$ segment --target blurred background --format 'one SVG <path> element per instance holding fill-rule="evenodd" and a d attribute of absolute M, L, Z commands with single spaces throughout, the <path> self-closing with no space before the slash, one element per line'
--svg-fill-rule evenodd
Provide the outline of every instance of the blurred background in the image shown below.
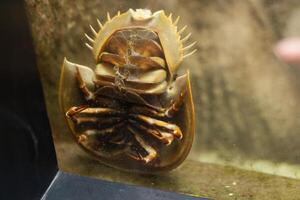
<path fill-rule="evenodd" d="M 0 105 L 0 173 L 1 180 L 0 185 L 0 200 L 28 199 L 31 200 L 40 199 L 55 175 L 57 171 L 57 166 L 55 153 L 51 135 L 51 131 L 47 115 L 40 78 L 38 73 L 35 54 L 32 39 L 23 0 L 2 0 L 0 3 L 0 41 L 1 45 L 0 52 L 0 86 L 1 90 Z"/>
<path fill-rule="evenodd" d="M 197 122 L 195 143 L 188 159 L 199 166 L 208 163 L 234 166 L 240 168 L 299 179 L 300 175 L 300 90 L 300 67 L 296 65 L 286 65 L 274 55 L 274 47 L 282 38 L 300 37 L 300 0 L 247 0 L 243 1 L 227 0 L 193 0 L 177 1 L 173 0 L 155 1 L 130 0 L 122 1 L 109 1 L 101 0 L 89 1 L 79 0 L 75 1 L 69 0 L 27 0 L 23 1 L 1 1 L 1 85 L 2 91 L 1 106 L 21 116 L 33 125 L 43 123 L 30 118 L 29 104 L 39 105 L 44 99 L 31 98 L 35 93 L 42 95 L 41 90 L 34 88 L 39 83 L 37 78 L 30 79 L 31 74 L 37 73 L 35 66 L 39 70 L 59 168 L 65 171 L 98 177 L 110 176 L 116 181 L 121 174 L 111 171 L 98 163 L 90 160 L 86 155 L 72 140 L 58 105 L 58 82 L 63 58 L 67 57 L 70 61 L 89 66 L 94 68 L 94 61 L 91 53 L 85 46 L 84 32 L 89 33 L 89 23 L 96 27 L 98 18 L 105 23 L 107 10 L 113 15 L 119 10 L 123 12 L 131 8 L 147 8 L 155 11 L 163 9 L 167 14 L 172 13 L 174 17 L 181 16 L 178 26 L 189 25 L 185 33 L 192 32 L 192 41 L 197 41 L 197 53 L 184 61 L 183 66 L 190 69 Z M 12 80 L 22 80 L 23 89 L 10 84 Z M 29 67 L 34 67 L 35 71 L 23 71 Z M 50 137 L 46 137 L 44 142 L 51 141 Z M 15 105 L 28 109 L 23 111 Z M 7 149 L 10 143 L 1 146 Z M 20 102 L 10 101 L 19 98 Z"/>

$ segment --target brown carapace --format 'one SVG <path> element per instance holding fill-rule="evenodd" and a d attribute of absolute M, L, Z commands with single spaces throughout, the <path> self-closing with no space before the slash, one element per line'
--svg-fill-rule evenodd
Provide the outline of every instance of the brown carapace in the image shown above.
<path fill-rule="evenodd" d="M 60 104 L 72 133 L 78 144 L 90 154 L 103 163 L 117 168 L 145 173 L 153 173 L 171 170 L 179 165 L 187 156 L 192 144 L 194 135 L 194 111 L 188 71 L 178 76 L 178 69 L 183 59 L 196 51 L 187 52 L 195 43 L 183 47 L 183 43 L 188 40 L 190 34 L 183 38 L 179 35 L 184 31 L 185 27 L 177 32 L 178 17 L 173 23 L 171 14 L 168 18 L 162 10 L 152 14 L 149 10 L 139 9 L 135 10 L 131 9 L 124 13 L 119 13 L 112 18 L 108 15 L 108 21 L 102 25 L 98 19 L 100 28 L 98 32 L 91 26 L 93 37 L 85 35 L 91 44 L 86 43 L 87 47 L 91 49 L 97 62 L 94 71 L 90 68 L 64 60 L 60 83 Z"/>

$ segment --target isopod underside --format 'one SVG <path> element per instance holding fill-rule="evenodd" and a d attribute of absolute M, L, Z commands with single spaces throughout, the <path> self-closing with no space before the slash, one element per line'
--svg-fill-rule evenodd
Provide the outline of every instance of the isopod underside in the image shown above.
<path fill-rule="evenodd" d="M 88 41 L 87 46 L 92 52 L 96 63 L 95 67 L 88 67 L 64 60 L 60 80 L 59 98 L 62 111 L 66 118 L 68 127 L 78 145 L 90 155 L 104 164 L 120 169 L 146 173 L 152 173 L 168 171 L 177 167 L 184 161 L 190 150 L 194 136 L 194 109 L 189 74 L 188 70 L 180 75 L 178 71 L 183 60 L 196 51 L 189 51 L 195 43 L 184 45 L 191 35 L 181 36 L 185 28 L 177 31 L 177 23 L 179 18 L 172 20 L 172 15 L 166 16 L 163 10 L 153 13 L 148 10 L 140 9 L 134 10 L 130 9 L 126 12 L 119 13 L 113 17 L 107 16 L 108 20 L 103 24 L 98 20 L 100 30 L 96 31 L 92 26 L 92 36 L 86 35 Z"/>

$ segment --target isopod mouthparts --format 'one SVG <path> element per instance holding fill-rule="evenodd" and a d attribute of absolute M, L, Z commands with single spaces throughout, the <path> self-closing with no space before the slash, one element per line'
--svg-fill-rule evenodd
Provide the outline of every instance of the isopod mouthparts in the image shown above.
<path fill-rule="evenodd" d="M 183 59 L 196 51 L 192 49 L 196 43 L 184 45 L 191 35 L 181 36 L 185 29 L 177 29 L 178 17 L 173 23 L 172 14 L 167 17 L 163 10 L 153 13 L 149 10 L 140 9 L 134 10 L 130 9 L 124 13 L 118 12 L 113 18 L 108 12 L 106 23 L 101 23 L 98 19 L 99 31 L 91 26 L 91 35 L 85 34 L 87 41 L 86 46 L 92 51 L 95 61 L 95 66 L 91 68 L 64 60 L 61 74 L 59 95 L 61 108 L 76 142 L 88 153 L 104 164 L 124 170 L 130 170 L 142 173 L 153 173 L 167 171 L 175 168 L 183 162 L 189 153 L 194 137 L 194 110 L 189 75 L 189 71 L 179 76 L 177 72 Z"/>

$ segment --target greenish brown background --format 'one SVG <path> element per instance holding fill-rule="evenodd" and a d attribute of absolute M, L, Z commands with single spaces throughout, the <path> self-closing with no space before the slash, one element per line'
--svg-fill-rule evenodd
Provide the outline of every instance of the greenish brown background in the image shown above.
<path fill-rule="evenodd" d="M 273 46 L 280 38 L 300 36 L 300 1 L 294 0 L 193 0 L 177 1 L 173 0 L 155 1 L 128 0 L 124 1 L 85 0 L 26 0 L 25 3 L 31 25 L 39 69 L 41 75 L 59 166 L 62 170 L 105 179 L 152 187 L 220 199 L 297 199 L 300 195 L 300 181 L 262 174 L 253 171 L 259 171 L 300 179 L 300 103 L 300 68 L 288 66 L 280 62 L 273 54 Z M 92 53 L 84 46 L 85 41 L 84 33 L 89 31 L 89 24 L 96 26 L 96 17 L 104 22 L 107 10 L 113 15 L 119 10 L 125 12 L 129 8 L 149 8 L 153 11 L 163 9 L 168 13 L 172 12 L 174 16 L 181 15 L 179 26 L 188 25 L 188 32 L 192 32 L 192 39 L 197 41 L 198 52 L 184 61 L 183 65 L 190 69 L 196 110 L 197 124 L 195 142 L 189 158 L 180 168 L 168 174 L 148 177 L 119 171 L 104 166 L 86 156 L 73 141 L 58 106 L 58 83 L 62 61 L 65 55 L 70 61 L 93 67 Z M 245 171 L 237 168 L 245 168 L 251 171 Z M 235 167 L 224 167 L 224 165 L 230 165 Z"/>

